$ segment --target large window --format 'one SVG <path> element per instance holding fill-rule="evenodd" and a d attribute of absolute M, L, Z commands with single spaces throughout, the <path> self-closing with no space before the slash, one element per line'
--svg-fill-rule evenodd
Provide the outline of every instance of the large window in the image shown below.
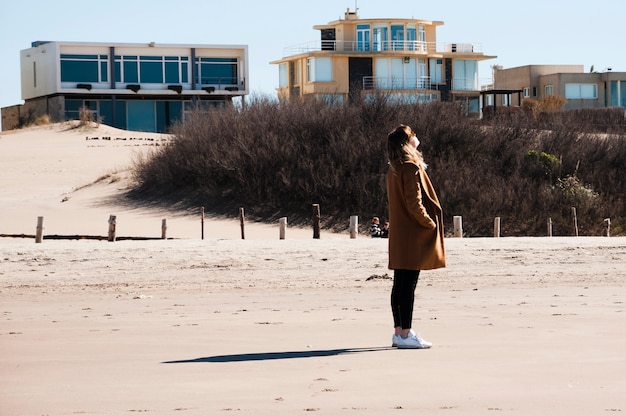
<path fill-rule="evenodd" d="M 331 58 L 307 58 L 307 80 L 310 82 L 330 82 L 333 80 L 332 75 L 332 62 Z"/>
<path fill-rule="evenodd" d="M 453 90 L 478 90 L 478 68 L 477 61 L 473 60 L 455 60 L 453 68 L 454 70 L 454 81 Z"/>
<path fill-rule="evenodd" d="M 430 59 L 430 78 L 433 83 L 443 83 L 443 59 Z"/>
<path fill-rule="evenodd" d="M 575 84 L 565 84 L 565 99 L 597 99 L 598 95 L 597 84 Z"/>
<path fill-rule="evenodd" d="M 626 81 L 610 81 L 610 92 L 611 96 L 610 101 L 610 106 L 616 107 L 620 106 L 622 107 L 626 107 Z"/>
<path fill-rule="evenodd" d="M 61 54 L 60 60 L 61 74 L 61 82 L 76 82 L 95 83 L 108 81 L 108 59 L 107 55 L 89 54 L 91 55 L 73 54 Z"/>
<path fill-rule="evenodd" d="M 215 85 L 219 87 L 224 86 L 234 86 L 238 84 L 238 62 L 237 58 L 197 58 L 196 63 L 198 70 L 197 72 L 198 76 L 197 83 L 203 85 Z"/>
<path fill-rule="evenodd" d="M 189 69 L 188 62 L 189 58 L 185 56 L 143 56 L 129 55 L 119 56 L 115 56 L 116 82 L 131 83 L 158 84 L 177 84 L 189 82 Z"/>
<path fill-rule="evenodd" d="M 279 87 L 287 87 L 288 85 L 288 65 L 287 63 L 283 63 L 279 65 Z"/>
<path fill-rule="evenodd" d="M 357 51 L 370 51 L 370 24 L 357 24 Z"/>

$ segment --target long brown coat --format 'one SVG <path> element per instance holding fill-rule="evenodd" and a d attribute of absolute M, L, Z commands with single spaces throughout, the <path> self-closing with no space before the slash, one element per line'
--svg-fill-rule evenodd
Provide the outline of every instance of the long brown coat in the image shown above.
<path fill-rule="evenodd" d="M 437 196 L 430 180 L 423 167 L 410 162 L 395 165 L 395 170 L 390 168 L 387 174 L 387 189 L 390 227 L 389 234 L 389 269 L 424 270 L 445 267 L 443 213 Z"/>

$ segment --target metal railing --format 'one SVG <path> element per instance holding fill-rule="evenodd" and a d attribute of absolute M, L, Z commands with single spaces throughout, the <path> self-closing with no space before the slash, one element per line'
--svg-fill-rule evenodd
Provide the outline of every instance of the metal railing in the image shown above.
<path fill-rule="evenodd" d="M 464 53 L 471 53 L 482 52 L 482 45 L 474 43 L 451 43 L 439 44 L 432 42 L 425 42 L 414 40 L 406 40 L 398 41 L 394 40 L 365 42 L 361 41 L 318 40 L 287 47 L 283 49 L 283 57 L 317 51 L 328 51 L 357 53 L 390 52 L 431 53 L 441 52 Z"/>
<path fill-rule="evenodd" d="M 430 78 L 426 76 L 415 78 L 406 78 L 402 79 L 383 77 L 365 76 L 363 79 L 363 89 L 368 90 L 377 90 L 375 89 L 384 90 L 437 90 L 437 84 L 432 84 Z"/>

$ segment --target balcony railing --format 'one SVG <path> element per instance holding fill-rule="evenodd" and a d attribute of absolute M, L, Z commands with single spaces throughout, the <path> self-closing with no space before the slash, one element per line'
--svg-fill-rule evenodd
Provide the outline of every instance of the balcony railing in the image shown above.
<path fill-rule="evenodd" d="M 401 79 L 382 77 L 365 76 L 363 79 L 363 89 L 368 90 L 377 90 L 375 89 L 384 90 L 437 90 L 437 84 L 432 84 L 430 78 L 430 77 L 407 78 Z"/>
<path fill-rule="evenodd" d="M 383 77 L 365 76 L 363 79 L 363 90 L 439 90 L 443 83 L 432 83 L 430 77 L 426 76 L 415 78 L 395 78 Z M 452 91 L 479 91 L 480 87 L 474 78 L 455 78 L 452 83 Z"/>
<path fill-rule="evenodd" d="M 349 53 L 357 53 L 396 52 L 425 53 L 447 52 L 458 53 L 469 53 L 482 52 L 482 45 L 473 43 L 454 43 L 438 44 L 433 42 L 411 41 L 406 40 L 400 41 L 391 40 L 385 41 L 373 41 L 369 42 L 355 41 L 321 40 L 304 43 L 284 48 L 283 53 L 283 57 L 317 51 L 329 51 Z"/>

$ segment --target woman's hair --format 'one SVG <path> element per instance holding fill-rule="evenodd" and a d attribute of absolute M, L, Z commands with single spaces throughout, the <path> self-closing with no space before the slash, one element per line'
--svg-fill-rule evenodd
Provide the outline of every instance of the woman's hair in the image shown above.
<path fill-rule="evenodd" d="M 402 124 L 388 135 L 387 146 L 388 159 L 391 168 L 393 171 L 395 165 L 406 162 L 414 163 L 419 166 L 421 165 L 425 169 L 427 166 L 424 161 L 422 153 L 416 149 L 413 149 L 409 144 L 410 139 L 414 133 L 410 127 Z"/>

